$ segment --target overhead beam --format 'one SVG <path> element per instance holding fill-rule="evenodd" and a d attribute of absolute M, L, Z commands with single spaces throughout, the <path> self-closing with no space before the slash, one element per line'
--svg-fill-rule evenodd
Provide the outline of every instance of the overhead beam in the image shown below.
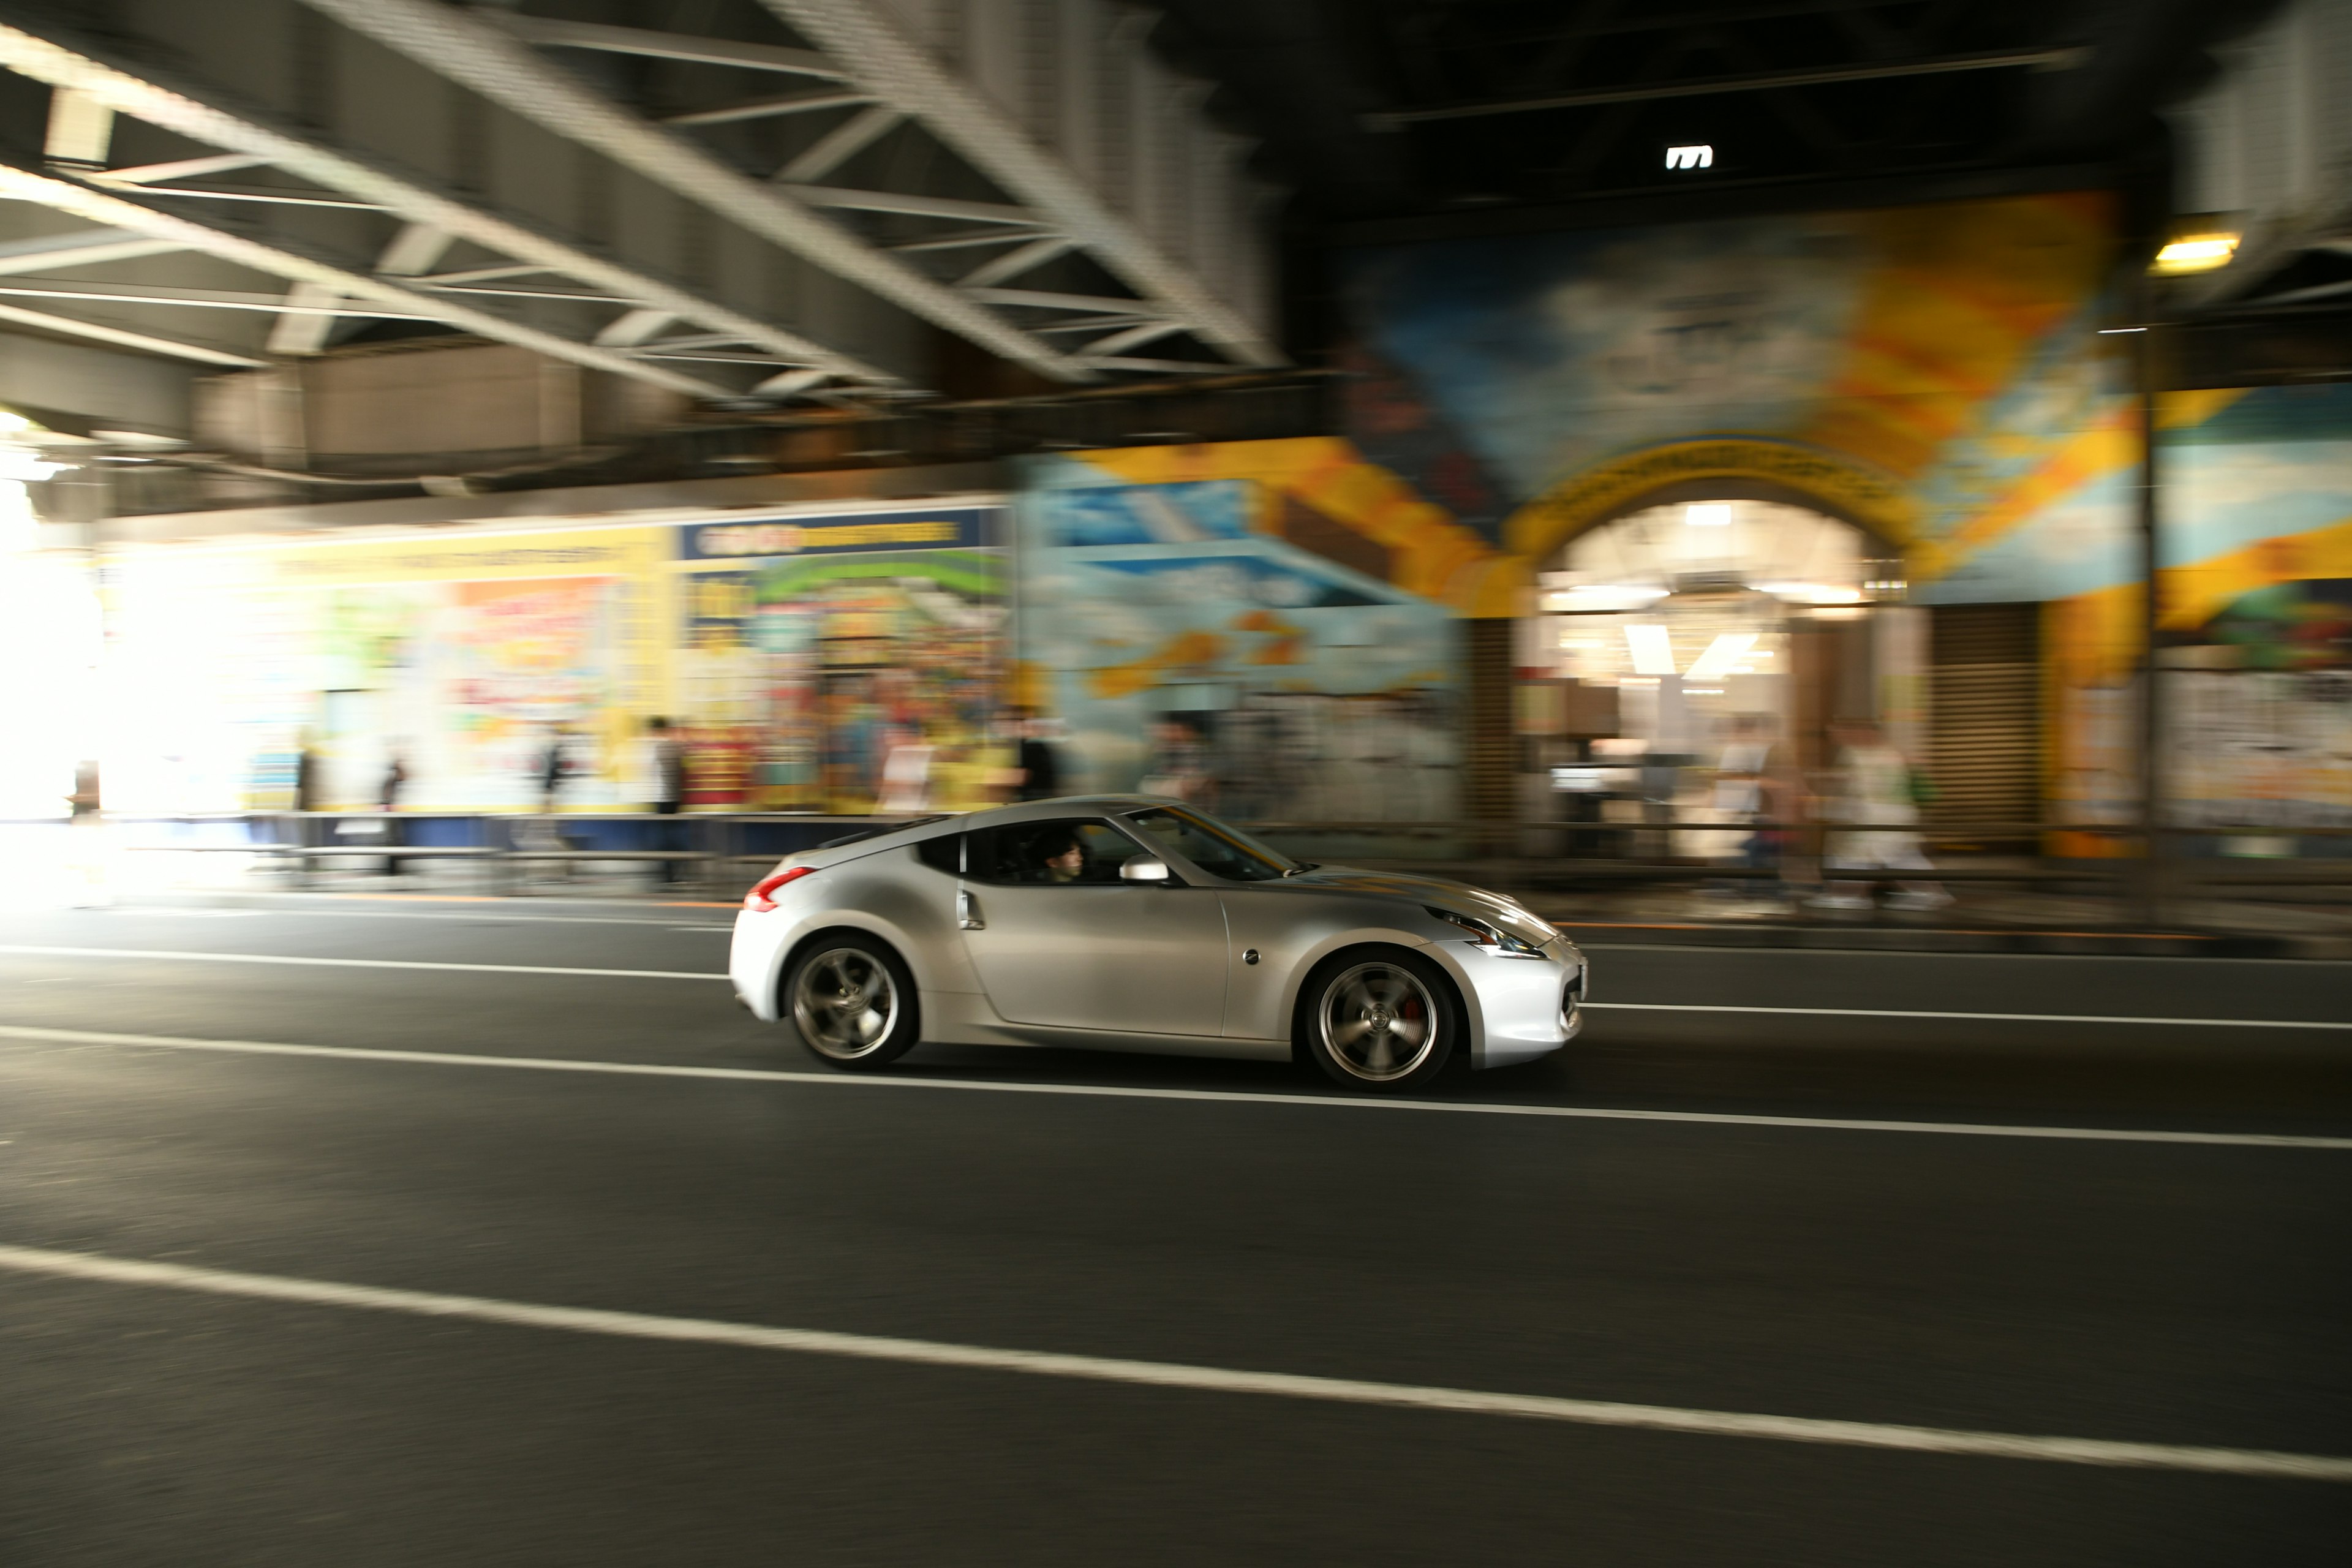
<path fill-rule="evenodd" d="M 914 253 L 940 251 L 1021 242 L 1030 237 L 1034 231 L 1030 226 L 1007 225 L 961 230 L 929 236 L 914 240 L 894 242 L 884 247 L 894 253 Z"/>
<path fill-rule="evenodd" d="M 304 0 L 310 6 L 570 141 L 589 148 L 939 326 L 1059 381 L 1086 381 L 1093 374 L 1059 353 L 770 184 L 756 182 L 669 129 L 644 121 L 537 55 L 518 37 L 469 14 L 430 0 Z"/>
<path fill-rule="evenodd" d="M 1000 284 L 1064 254 L 1076 247 L 1076 241 L 1063 236 L 1045 236 L 982 264 L 959 280 L 958 287 L 966 289 Z"/>
<path fill-rule="evenodd" d="M 1574 108 L 1766 91 L 1807 86 L 2021 68 L 2067 69 L 2082 65 L 2091 51 L 2082 47 L 2047 47 L 2025 50 L 1992 51 L 1905 61 L 1715 77 L 1687 81 L 1591 90 L 1494 101 L 1462 103 L 1374 112 L 1361 118 L 1370 130 L 1393 129 L 1406 124 Z"/>
<path fill-rule="evenodd" d="M 34 202 L 97 223 L 137 231 L 295 282 L 311 282 L 348 298 L 384 305 L 574 363 L 656 382 L 693 397 L 720 399 L 736 395 L 727 387 L 631 360 L 625 356 L 507 320 L 442 297 L 417 293 L 404 287 L 151 208 L 95 187 L 0 163 L 0 198 Z"/>
<path fill-rule="evenodd" d="M 285 299 L 286 310 L 274 322 L 265 348 L 272 356 L 306 357 L 320 353 L 324 347 L 341 312 L 336 309 L 345 299 L 340 291 L 319 283 L 306 280 L 294 283 Z"/>
<path fill-rule="evenodd" d="M 203 178 L 266 164 L 268 160 L 238 153 L 201 156 L 151 164 L 90 171 L 87 177 L 102 184 L 152 184 L 173 180 Z"/>
<path fill-rule="evenodd" d="M 157 285 L 73 284 L 29 284 L 0 282 L 0 293 L 14 297 L 153 306 L 259 311 L 277 315 L 329 316 L 346 313 L 391 319 L 436 320 L 437 316 L 351 303 L 311 292 L 266 293 L 246 290 Z"/>
<path fill-rule="evenodd" d="M 0 303 L 0 321 L 153 354 L 235 368 L 263 368 L 268 362 L 205 346 L 180 342 Z"/>
<path fill-rule="evenodd" d="M 437 266 L 457 237 L 445 230 L 425 224 L 411 223 L 404 225 L 379 255 L 374 270 L 381 275 L 402 277 L 419 277 Z"/>
<path fill-rule="evenodd" d="M 899 215 L 992 223 L 1027 227 L 1045 226 L 1040 215 L 1026 208 L 1006 204 L 815 184 L 783 184 L 779 187 L 810 205 Z"/>
<path fill-rule="evenodd" d="M 196 97 L 191 92 L 100 59 L 84 46 L 71 47 L 0 23 L 0 66 L 54 86 L 65 85 L 100 97 L 118 110 L 200 142 L 258 157 L 315 184 L 371 201 L 412 223 L 420 223 L 541 270 L 557 272 L 648 305 L 674 309 L 681 317 L 711 329 L 741 331 L 745 341 L 855 383 L 889 383 L 896 379 L 880 368 L 521 225 Z"/>
<path fill-rule="evenodd" d="M 114 112 L 105 102 L 72 89 L 59 89 L 51 94 L 44 145 L 44 155 L 49 162 L 85 169 L 103 167 L 109 159 Z"/>
<path fill-rule="evenodd" d="M 972 299 L 995 305 L 1094 312 L 1123 310 L 1136 314 L 1151 310 L 1157 302 L 1112 297 L 1003 288 L 982 287 L 967 290 Z"/>
<path fill-rule="evenodd" d="M 903 121 L 904 115 L 887 105 L 870 105 L 825 134 L 778 171 L 775 178 L 785 184 L 820 180 Z"/>
<path fill-rule="evenodd" d="M 963 78 L 946 68 L 874 0 L 761 0 L 761 5 L 848 68 L 855 82 L 919 121 L 1005 192 L 1043 216 L 1045 227 L 1069 237 L 1128 286 L 1160 303 L 1198 337 L 1239 363 L 1271 367 L 1284 363 L 1281 353 L 1244 318 L 1112 208 L 1060 158 L 1041 147 Z"/>
<path fill-rule="evenodd" d="M 1139 324 L 1084 345 L 1076 352 L 1087 358 L 1113 356 L 1181 330 L 1181 324 L 1163 321 Z"/>
<path fill-rule="evenodd" d="M 544 47 L 565 47 L 779 72 L 836 80 L 845 79 L 848 73 L 818 51 L 656 31 L 633 27 L 546 18 L 511 12 L 496 16 L 497 25 L 516 37 Z"/>
<path fill-rule="evenodd" d="M 652 309 L 638 309 L 627 311 L 600 330 L 595 338 L 598 343 L 608 347 L 624 348 L 640 345 L 665 330 L 677 319 L 673 312 Z"/>
<path fill-rule="evenodd" d="M 134 258 L 179 250 L 181 246 L 119 228 L 96 228 L 17 240 L 0 245 L 0 276 L 41 272 L 54 267 L 69 267 Z"/>
<path fill-rule="evenodd" d="M 712 125 L 792 115 L 873 102 L 870 95 L 854 89 L 816 91 L 757 98 L 662 117 L 662 123 L 672 126 Z"/>

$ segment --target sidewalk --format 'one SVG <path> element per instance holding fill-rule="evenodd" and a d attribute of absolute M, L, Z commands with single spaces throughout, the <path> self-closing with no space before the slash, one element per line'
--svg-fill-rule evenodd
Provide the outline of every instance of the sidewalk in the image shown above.
<path fill-rule="evenodd" d="M 2352 960 L 2352 888 L 2304 889 L 2328 901 L 2294 903 L 2204 900 L 2177 901 L 2161 925 L 2144 924 L 2134 902 L 2122 898 L 1953 881 L 1954 903 L 1934 911 L 1823 910 L 1799 900 L 1769 902 L 1745 894 L 1728 897 L 1686 881 L 1579 889 L 1525 886 L 1559 874 L 1562 862 L 1538 862 L 1543 877 L 1529 879 L 1528 862 L 1368 862 L 1368 868 L 1448 878 L 1512 894 L 1579 941 L 1611 943 L 1861 951 L 2039 953 Z M 147 891 L 196 899 L 358 898 L 391 901 L 559 906 L 572 903 L 732 910 L 741 890 L 702 883 L 656 884 L 646 868 L 579 866 L 571 876 L 536 879 L 507 896 L 490 892 L 467 867 L 427 863 L 394 878 L 372 872 L 315 873 L 299 889 L 281 872 L 247 871 Z"/>

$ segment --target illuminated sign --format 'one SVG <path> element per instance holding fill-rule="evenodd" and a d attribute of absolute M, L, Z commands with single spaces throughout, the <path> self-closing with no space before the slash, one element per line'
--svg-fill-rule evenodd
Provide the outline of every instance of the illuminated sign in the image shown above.
<path fill-rule="evenodd" d="M 973 548 L 995 542 L 997 508 L 961 507 L 922 511 L 856 513 L 844 515 L 792 515 L 685 525 L 681 531 L 683 558 L 690 560 L 729 560 L 799 555 L 814 552 Z"/>

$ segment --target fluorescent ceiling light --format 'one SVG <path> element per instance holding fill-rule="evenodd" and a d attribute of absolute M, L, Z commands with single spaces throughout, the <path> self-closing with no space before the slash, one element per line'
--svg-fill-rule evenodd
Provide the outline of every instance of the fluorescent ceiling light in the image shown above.
<path fill-rule="evenodd" d="M 1685 521 L 1687 526 L 1703 527 L 1728 527 L 1733 520 L 1732 507 L 1727 503 L 1693 503 L 1685 508 Z"/>
<path fill-rule="evenodd" d="M 1637 608 L 1667 595 L 1669 589 L 1654 586 L 1597 584 L 1574 586 L 1562 591 L 1550 591 L 1543 595 L 1543 608 L 1553 612 L 1580 613 Z"/>
<path fill-rule="evenodd" d="M 1636 674 L 1646 676 L 1667 676 L 1677 673 L 1668 628 L 1663 625 L 1643 624 L 1628 624 L 1622 628 Z"/>
<path fill-rule="evenodd" d="M 1706 681 L 1720 679 L 1757 640 L 1756 633 L 1727 633 L 1717 636 L 1710 645 L 1693 663 L 1685 674 L 1685 679 Z"/>
<path fill-rule="evenodd" d="M 1754 585 L 1762 591 L 1785 600 L 1819 605 L 1849 605 L 1861 603 L 1864 596 L 1860 588 L 1806 583 L 1765 583 Z"/>
<path fill-rule="evenodd" d="M 2155 270 L 2165 273 L 2187 273 L 2216 269 L 2227 265 L 2231 259 L 2241 238 L 2237 234 L 2216 233 L 2184 237 L 2163 246 L 2155 259 Z"/>

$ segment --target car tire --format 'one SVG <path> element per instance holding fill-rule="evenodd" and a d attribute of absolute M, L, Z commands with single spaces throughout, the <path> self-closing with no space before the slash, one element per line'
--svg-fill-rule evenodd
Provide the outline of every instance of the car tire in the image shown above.
<path fill-rule="evenodd" d="M 1339 954 L 1318 965 L 1302 988 L 1296 1028 L 1299 1050 L 1334 1080 L 1359 1092 L 1403 1092 L 1426 1086 L 1441 1073 L 1467 1030 L 1465 1011 L 1451 980 L 1431 961 L 1400 948 L 1366 948 Z"/>
<path fill-rule="evenodd" d="M 881 1068 L 910 1049 L 921 1037 L 917 992 L 908 967 L 889 945 L 860 931 L 825 932 L 803 945 L 788 968 L 782 991 L 782 1010 L 811 1053 L 828 1065 L 850 1071 Z"/>

